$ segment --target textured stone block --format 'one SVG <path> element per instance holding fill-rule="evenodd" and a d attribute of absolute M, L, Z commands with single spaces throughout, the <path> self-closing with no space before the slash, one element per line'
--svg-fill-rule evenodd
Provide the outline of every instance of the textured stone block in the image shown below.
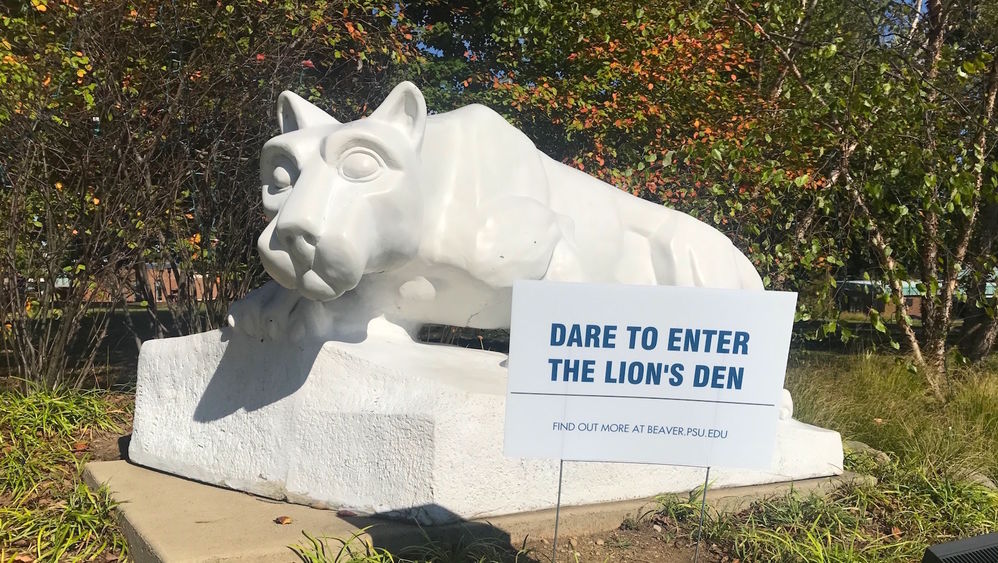
<path fill-rule="evenodd" d="M 129 454 L 135 463 L 208 483 L 313 506 L 347 508 L 363 513 L 381 513 L 433 523 L 541 509 L 554 506 L 558 472 L 557 461 L 509 459 L 502 454 L 506 375 L 504 354 L 413 342 L 405 332 L 383 321 L 373 321 L 366 341 L 356 343 L 297 344 L 254 339 L 228 329 L 144 343 L 141 351 L 134 428 Z M 580 505 L 646 497 L 665 492 L 689 491 L 703 483 L 703 468 L 574 462 L 565 467 L 563 504 Z M 776 457 L 771 472 L 712 469 L 712 487 L 742 486 L 842 474 L 843 455 L 839 433 L 792 421 L 780 422 Z"/>

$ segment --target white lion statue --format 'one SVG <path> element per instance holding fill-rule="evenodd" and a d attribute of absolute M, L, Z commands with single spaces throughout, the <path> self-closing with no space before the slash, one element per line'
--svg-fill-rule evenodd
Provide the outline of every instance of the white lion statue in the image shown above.
<path fill-rule="evenodd" d="M 363 340 L 370 320 L 379 316 L 412 332 L 426 322 L 488 329 L 509 327 L 512 283 L 518 279 L 672 285 L 762 290 L 762 281 L 748 259 L 719 231 L 685 214 L 633 196 L 541 153 L 524 134 L 486 106 L 474 105 L 428 117 L 423 95 L 413 83 L 401 82 L 369 117 L 344 124 L 290 91 L 279 95 L 278 117 L 281 133 L 265 144 L 261 157 L 263 205 L 270 222 L 257 241 L 259 253 L 272 281 L 233 305 L 227 322 L 238 331 L 260 338 L 305 338 Z"/>
<path fill-rule="evenodd" d="M 140 353 L 134 424 L 129 453 L 132 462 L 202 481 L 279 499 L 437 523 L 549 508 L 562 465 L 554 461 L 506 458 L 503 453 L 506 355 L 487 351 L 416 343 L 411 335 L 425 322 L 492 329 L 510 326 L 513 281 L 524 279 L 763 290 L 761 279 L 749 261 L 718 231 L 684 214 L 635 197 L 550 158 L 494 111 L 475 105 L 428 117 L 423 96 L 412 83 L 402 82 L 368 118 L 342 124 L 293 93 L 282 93 L 277 104 L 281 134 L 265 143 L 261 158 L 263 205 L 270 221 L 257 242 L 264 266 L 273 280 L 231 307 L 227 329 L 145 342 Z M 771 470 L 718 469 L 717 486 L 739 486 L 841 474 L 843 454 L 839 434 L 790 420 L 793 404 L 785 391 Z M 704 478 L 695 467 L 589 464 L 568 464 L 565 480 L 586 485 L 567 489 L 565 505 L 600 503 L 694 489 Z"/>

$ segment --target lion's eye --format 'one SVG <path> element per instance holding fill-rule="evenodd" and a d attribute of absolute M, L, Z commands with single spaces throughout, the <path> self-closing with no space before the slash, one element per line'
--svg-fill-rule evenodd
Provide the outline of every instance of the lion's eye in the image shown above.
<path fill-rule="evenodd" d="M 262 179 L 264 183 L 272 193 L 278 193 L 292 187 L 297 180 L 299 172 L 298 168 L 294 162 L 286 156 L 282 155 L 278 155 L 270 161 L 271 168 L 269 176 L 265 174 Z"/>
<path fill-rule="evenodd" d="M 273 172 L 274 184 L 278 187 L 282 188 L 289 187 L 292 182 L 291 172 L 283 166 L 277 166 Z"/>
<path fill-rule="evenodd" d="M 371 152 L 359 150 L 350 153 L 343 157 L 340 168 L 342 175 L 346 178 L 353 181 L 366 181 L 374 178 L 382 171 L 382 165 L 380 159 Z"/>

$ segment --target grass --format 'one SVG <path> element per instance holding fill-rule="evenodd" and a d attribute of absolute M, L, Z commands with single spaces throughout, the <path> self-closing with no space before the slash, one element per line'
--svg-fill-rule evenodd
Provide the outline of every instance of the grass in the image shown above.
<path fill-rule="evenodd" d="M 109 394 L 69 390 L 57 392 L 34 392 L 25 394 L 15 391 L 0 391 L 0 561 L 74 561 L 91 560 L 102 554 L 106 560 L 114 560 L 125 555 L 127 548 L 113 520 L 114 504 L 106 490 L 90 491 L 80 480 L 90 440 L 100 433 L 114 432 L 127 415 L 127 408 Z"/>
<path fill-rule="evenodd" d="M 304 532 L 306 541 L 290 548 L 304 563 L 516 563 L 532 561 L 528 550 L 524 548 L 517 550 L 499 540 L 490 538 L 469 538 L 463 535 L 454 541 L 434 539 L 424 533 L 422 544 L 402 550 L 399 555 L 394 555 L 387 550 L 375 547 L 366 541 L 364 535 L 367 528 L 346 539 L 326 537 L 316 537 Z"/>
<path fill-rule="evenodd" d="M 877 477 L 878 483 L 844 486 L 827 498 L 792 494 L 754 503 L 750 508 L 736 515 L 709 514 L 704 530 L 704 539 L 720 546 L 726 554 L 744 561 L 798 562 L 881 562 L 920 561 L 926 547 L 933 544 L 990 532 L 998 525 L 998 493 L 980 485 L 939 475 L 930 475 L 919 469 L 901 465 L 895 460 L 879 466 L 869 454 L 856 454 L 848 460 L 849 469 L 863 470 Z M 695 497 L 687 501 L 665 500 L 659 515 L 673 521 L 692 539 L 695 533 L 699 504 Z"/>
<path fill-rule="evenodd" d="M 951 401 L 943 406 L 930 399 L 920 378 L 903 364 L 885 356 L 854 357 L 814 353 L 795 355 L 786 381 L 796 400 L 796 418 L 840 431 L 845 439 L 859 440 L 887 453 L 890 460 L 878 460 L 869 452 L 847 452 L 846 469 L 875 476 L 877 484 L 846 485 L 827 498 L 807 497 L 794 494 L 758 502 L 739 515 L 710 515 L 703 536 L 721 547 L 727 555 L 746 561 L 802 562 L 877 562 L 920 561 L 927 545 L 998 530 L 998 492 L 974 482 L 974 474 L 995 477 L 998 466 L 998 371 L 991 365 L 957 371 Z M 698 493 L 683 501 L 664 500 L 659 516 L 672 521 L 692 537 L 699 508 Z"/>
<path fill-rule="evenodd" d="M 363 539 L 363 530 L 346 539 L 334 538 L 323 536 L 314 536 L 303 531 L 306 542 L 289 547 L 304 563 L 323 563 L 327 562 L 344 563 L 393 563 L 401 561 L 386 550 L 374 547 Z"/>
<path fill-rule="evenodd" d="M 964 477 L 978 471 L 998 481 L 998 365 L 993 361 L 973 368 L 959 367 L 954 369 L 950 401 L 944 405 L 938 404 L 927 391 L 922 376 L 910 370 L 902 360 L 882 355 L 853 356 L 817 353 L 800 353 L 795 355 L 787 375 L 787 385 L 795 399 L 795 419 L 838 430 L 846 440 L 858 440 L 895 456 L 903 467 L 921 467 L 929 475 L 945 474 L 951 477 Z"/>

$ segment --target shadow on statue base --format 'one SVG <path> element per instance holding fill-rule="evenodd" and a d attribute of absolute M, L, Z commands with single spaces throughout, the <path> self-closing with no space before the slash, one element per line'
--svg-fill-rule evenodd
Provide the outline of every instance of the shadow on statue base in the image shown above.
<path fill-rule="evenodd" d="M 134 425 L 128 456 L 135 463 L 203 482 L 306 505 L 416 520 L 423 525 L 553 508 L 558 480 L 558 461 L 504 458 L 503 452 L 506 379 L 505 354 L 414 342 L 404 330 L 382 319 L 373 320 L 364 341 L 303 344 L 250 338 L 227 329 L 144 343 L 140 355 Z M 568 506 L 650 497 L 660 493 L 689 491 L 702 484 L 702 468 L 632 464 L 566 463 L 562 504 Z M 712 488 L 743 486 L 842 474 L 843 453 L 839 434 L 790 420 L 780 423 L 773 467 L 769 472 L 731 469 L 712 470 Z"/>

